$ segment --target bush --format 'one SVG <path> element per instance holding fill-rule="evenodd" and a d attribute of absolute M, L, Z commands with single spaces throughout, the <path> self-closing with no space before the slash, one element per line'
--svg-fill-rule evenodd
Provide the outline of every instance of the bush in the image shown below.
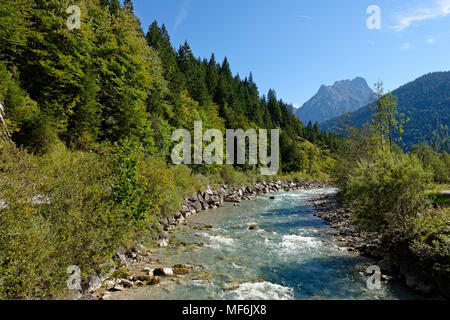
<path fill-rule="evenodd" d="M 415 238 L 411 243 L 410 248 L 413 253 L 428 265 L 431 265 L 433 271 L 441 274 L 445 274 L 446 278 L 450 280 L 450 208 L 446 207 L 441 209 L 434 209 L 418 216 L 415 222 Z"/>
<path fill-rule="evenodd" d="M 431 179 L 430 173 L 424 170 L 419 160 L 414 155 L 392 154 L 380 153 L 375 154 L 373 161 L 363 160 L 359 161 L 353 172 L 348 172 L 347 183 L 343 189 L 343 197 L 353 206 L 356 220 L 367 229 L 374 231 L 380 231 L 393 241 L 405 239 L 411 235 L 415 216 L 427 207 L 428 202 L 425 190 Z"/>
<path fill-rule="evenodd" d="M 98 267 L 114 255 L 116 249 L 131 243 L 144 231 L 149 236 L 155 236 L 157 228 L 157 216 L 150 214 L 152 208 L 144 206 L 153 200 L 142 191 L 145 185 L 137 170 L 139 161 L 135 161 L 134 154 L 129 159 L 126 148 L 108 148 L 101 154 L 68 151 L 62 144 L 53 145 L 48 154 L 41 157 L 32 156 L 12 145 L 0 142 L 0 193 L 2 202 L 0 218 L 0 279 L 0 299 L 25 299 L 66 297 L 69 292 L 66 290 L 67 268 L 71 265 L 77 265 L 82 271 L 84 277 L 97 271 Z"/>
<path fill-rule="evenodd" d="M 413 147 L 411 153 L 415 154 L 419 158 L 422 163 L 423 167 L 431 171 L 433 175 L 433 181 L 437 183 L 446 183 L 450 181 L 450 163 L 448 157 L 448 155 L 444 150 L 442 154 L 439 154 L 428 145 L 424 143 Z"/>

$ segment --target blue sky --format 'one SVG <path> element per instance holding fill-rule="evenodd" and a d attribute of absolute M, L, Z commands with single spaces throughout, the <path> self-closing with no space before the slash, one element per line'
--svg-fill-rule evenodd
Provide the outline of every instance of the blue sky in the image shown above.
<path fill-rule="evenodd" d="M 166 25 L 176 48 L 187 39 L 196 56 L 209 58 L 213 51 L 220 62 L 227 55 L 233 72 L 245 76 L 252 72 L 262 94 L 274 87 L 278 97 L 299 107 L 314 95 L 322 84 L 331 85 L 334 81 L 363 76 L 371 86 L 378 80 L 384 81 L 386 89 L 392 90 L 429 72 L 450 70 L 450 0 L 319 0 L 315 1 L 297 0 L 134 0 L 135 13 L 141 19 L 144 30 L 155 20 Z M 381 30 L 369 30 L 366 25 L 370 15 L 365 12 L 370 5 L 377 5 L 381 11 Z"/>

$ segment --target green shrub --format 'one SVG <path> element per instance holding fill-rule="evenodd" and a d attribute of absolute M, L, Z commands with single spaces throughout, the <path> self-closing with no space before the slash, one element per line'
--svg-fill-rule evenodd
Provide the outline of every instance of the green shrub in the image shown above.
<path fill-rule="evenodd" d="M 431 175 L 423 169 L 419 160 L 414 155 L 392 154 L 379 153 L 375 155 L 372 161 L 360 160 L 352 172 L 348 172 L 348 181 L 343 190 L 344 198 L 351 204 L 358 222 L 366 228 L 375 231 L 380 231 L 393 240 L 401 240 L 410 235 L 416 215 L 427 207 L 428 202 L 425 190 L 431 179 Z"/>
<path fill-rule="evenodd" d="M 431 262 L 434 270 L 443 271 L 450 275 L 450 208 L 446 207 L 447 208 L 429 210 L 428 212 L 417 216 L 415 223 L 415 238 L 411 243 L 410 248 L 412 252 L 422 260 L 426 262 Z"/>
<path fill-rule="evenodd" d="M 137 172 L 137 164 L 134 159 L 127 158 L 126 150 L 120 149 L 110 158 L 103 154 L 76 152 L 69 151 L 61 144 L 54 145 L 47 154 L 41 157 L 32 156 L 10 144 L 0 143 L 0 194 L 7 207 L 0 209 L 1 244 L 0 249 L 0 299 L 25 299 L 66 297 L 69 292 L 66 290 L 67 270 L 68 266 L 73 265 L 79 266 L 84 277 L 96 271 L 99 266 L 112 256 L 117 248 L 130 244 L 144 230 L 146 234 L 155 236 L 157 218 L 153 215 L 142 213 L 143 203 L 150 203 L 150 199 L 141 191 L 143 186 Z M 124 177 L 130 177 L 131 183 L 124 183 Z M 151 207 L 145 209 L 150 214 Z"/>
<path fill-rule="evenodd" d="M 146 219 L 148 215 L 151 202 L 148 198 L 143 197 L 144 190 L 139 180 L 138 173 L 138 163 L 142 161 L 143 153 L 143 148 L 136 142 L 126 139 L 119 143 L 115 143 L 109 156 L 112 170 L 112 194 L 114 202 L 127 208 L 126 215 L 135 222 L 138 223 Z"/>
<path fill-rule="evenodd" d="M 419 158 L 422 163 L 424 168 L 428 169 L 433 175 L 433 181 L 437 183 L 446 183 L 450 182 L 450 164 L 448 155 L 444 150 L 442 154 L 437 153 L 435 150 L 428 145 L 424 143 L 413 147 L 411 153 L 415 154 Z"/>

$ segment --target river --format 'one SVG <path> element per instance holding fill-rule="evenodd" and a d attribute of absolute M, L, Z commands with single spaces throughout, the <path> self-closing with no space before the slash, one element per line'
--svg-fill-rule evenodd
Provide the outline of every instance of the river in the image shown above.
<path fill-rule="evenodd" d="M 163 265 L 186 264 L 195 265 L 194 271 L 188 275 L 179 276 L 175 279 L 165 280 L 159 286 L 138 288 L 121 293 L 114 298 L 125 299 L 170 299 L 175 300 L 206 299 L 335 299 L 421 299 L 396 282 L 383 283 L 381 289 L 369 290 L 366 283 L 367 277 L 363 270 L 373 264 L 372 260 L 358 255 L 338 246 L 333 239 L 334 231 L 320 219 L 314 216 L 315 208 L 308 200 L 316 195 L 336 191 L 332 189 L 318 189 L 286 192 L 262 196 L 255 201 L 246 201 L 237 206 L 230 204 L 215 210 L 204 211 L 188 218 L 188 226 L 181 226 L 171 235 L 175 240 L 187 243 L 186 247 L 170 247 L 154 251 L 153 256 L 160 259 Z M 223 289 L 232 281 L 240 282 L 239 289 L 231 290 Z M 249 226 L 257 226 L 257 230 L 249 230 Z"/>

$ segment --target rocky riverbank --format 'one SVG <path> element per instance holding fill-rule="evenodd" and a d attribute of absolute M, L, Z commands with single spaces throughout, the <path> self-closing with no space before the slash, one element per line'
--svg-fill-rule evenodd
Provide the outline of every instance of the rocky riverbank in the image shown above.
<path fill-rule="evenodd" d="M 92 275 L 82 283 L 82 291 L 75 294 L 73 299 L 94 299 L 107 300 L 114 299 L 114 293 L 136 287 L 159 285 L 166 286 L 175 281 L 174 277 L 189 273 L 200 267 L 186 264 L 171 266 L 165 266 L 157 259 L 152 258 L 150 250 L 142 245 L 138 245 L 130 250 L 116 252 L 115 263 L 112 259 L 100 274 Z M 156 242 L 159 247 L 169 247 L 169 235 L 178 225 L 187 224 L 187 218 L 191 215 L 201 211 L 214 209 L 228 202 L 238 206 L 241 201 L 253 200 L 264 194 L 286 191 L 312 189 L 331 187 L 331 183 L 309 181 L 303 182 L 294 181 L 285 183 L 281 181 L 259 182 L 252 185 L 243 185 L 239 187 L 231 187 L 223 185 L 215 189 L 208 188 L 203 192 L 198 192 L 190 197 L 186 197 L 179 211 L 162 221 L 161 229 L 163 230 Z"/>
<path fill-rule="evenodd" d="M 356 227 L 352 218 L 351 211 L 340 202 L 337 194 L 329 194 L 316 197 L 311 200 L 316 208 L 317 212 L 316 216 L 321 218 L 336 231 L 335 239 L 339 245 L 346 248 L 350 251 L 355 251 L 363 255 L 371 258 L 377 261 L 376 265 L 380 267 L 382 275 L 382 279 L 386 281 L 395 280 L 402 281 L 406 286 L 415 291 L 430 297 L 435 297 L 439 295 L 445 295 L 441 289 L 442 284 L 430 278 L 424 271 L 424 269 L 416 259 L 406 250 L 399 251 L 394 248 L 390 248 L 383 240 L 382 236 L 376 233 L 362 232 Z"/>
<path fill-rule="evenodd" d="M 177 225 L 186 223 L 186 218 L 191 215 L 204 210 L 215 209 L 227 202 L 237 205 L 242 201 L 247 200 L 254 200 L 263 194 L 305 189 L 312 189 L 330 187 L 331 183 L 310 181 L 308 182 L 302 182 L 294 181 L 286 183 L 279 181 L 271 182 L 258 182 L 251 186 L 243 185 L 237 188 L 230 187 L 223 185 L 213 191 L 209 186 L 204 192 L 199 192 L 189 197 L 185 198 L 184 202 L 179 212 L 177 212 L 172 216 L 166 218 L 162 227 L 164 231 L 161 235 L 157 242 L 160 247 L 164 247 L 168 245 L 168 233 L 176 228 Z"/>

